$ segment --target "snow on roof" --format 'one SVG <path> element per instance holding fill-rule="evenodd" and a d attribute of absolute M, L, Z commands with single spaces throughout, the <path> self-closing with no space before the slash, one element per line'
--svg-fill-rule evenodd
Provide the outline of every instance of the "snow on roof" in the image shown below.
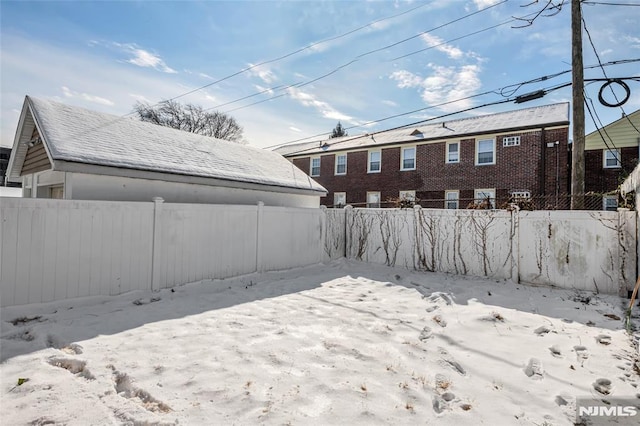
<path fill-rule="evenodd" d="M 325 194 L 325 189 L 279 154 L 274 152 L 139 121 L 132 118 L 125 118 L 27 96 L 27 100 L 53 160 L 59 160 L 97 165 L 243 182 L 306 190 Z"/>
<path fill-rule="evenodd" d="M 469 135 L 485 134 L 510 130 L 569 124 L 569 103 L 559 103 L 499 113 L 446 121 L 420 123 L 414 126 L 362 135 L 341 137 L 328 140 L 306 142 L 278 147 L 275 151 L 285 156 L 300 156 L 312 154 L 319 154 L 329 151 L 338 151 L 400 143 L 408 143 L 427 140 L 439 140 Z"/>

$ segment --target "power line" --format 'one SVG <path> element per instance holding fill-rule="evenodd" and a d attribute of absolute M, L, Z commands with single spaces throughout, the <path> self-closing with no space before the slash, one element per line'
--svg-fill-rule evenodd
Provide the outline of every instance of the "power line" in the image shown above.
<path fill-rule="evenodd" d="M 345 130 L 350 130 L 362 127 L 400 117 L 458 102 L 467 100 L 493 93 L 502 95 L 504 97 L 511 97 L 524 85 L 548 80 L 555 77 L 571 72 L 571 70 L 565 70 L 556 73 L 531 79 L 527 81 L 513 84 L 500 88 L 483 92 L 465 97 L 417 109 L 410 111 L 389 116 L 349 127 L 345 127 Z M 326 131 L 318 134 L 265 147 L 263 149 L 270 149 L 291 144 L 326 135 Z M 636 62 L 640 62 L 640 58 L 635 59 L 617 60 L 608 62 L 601 65 L 607 66 Z M 516 86 L 516 89 L 513 89 L 508 96 L 504 94 L 505 88 L 510 88 Z M 589 69 L 599 67 L 600 65 L 590 65 L 584 69 Z M 627 77 L 623 79 L 633 80 L 638 77 Z M 552 90 L 556 90 L 562 87 L 552 86 Z M 567 82 L 560 85 L 566 88 Z M 595 79 L 598 81 L 603 81 L 603 79 Z"/>
<path fill-rule="evenodd" d="M 424 3 L 406 11 L 387 17 L 373 21 L 342 34 L 309 44 L 296 50 L 281 56 L 255 64 L 251 64 L 250 66 L 212 82 L 176 96 L 167 100 L 171 101 L 178 99 L 229 79 L 263 65 L 276 62 L 292 56 L 296 54 L 312 48 L 315 46 L 342 38 L 369 27 L 375 24 L 407 14 L 425 6 L 428 3 Z M 160 103 L 156 103 L 154 107 Z"/>
<path fill-rule="evenodd" d="M 633 6 L 637 7 L 640 6 L 640 3 L 627 3 L 607 2 L 587 1 L 583 1 L 582 4 L 593 5 L 599 5 L 620 6 Z"/>
<path fill-rule="evenodd" d="M 596 57 L 598 63 L 603 74 L 608 80 L 609 78 L 607 75 L 606 71 L 602 63 L 596 48 L 594 44 L 590 33 L 587 27 L 586 22 L 582 14 L 582 23 L 588 38 L 590 44 Z M 618 103 L 621 111 L 631 125 L 636 131 L 636 132 L 640 133 L 640 131 L 633 123 L 627 115 L 618 98 L 614 90 L 609 86 L 614 97 Z"/>
<path fill-rule="evenodd" d="M 308 81 L 289 85 L 278 90 L 286 90 L 292 87 L 301 88 L 328 77 L 345 68 L 357 62 L 364 57 L 369 55 L 398 45 L 421 36 L 465 19 L 509 1 L 504 0 L 479 10 L 447 22 L 425 31 L 423 31 L 415 35 L 393 43 L 386 46 L 362 53 L 356 56 L 348 62 L 341 65 L 320 76 L 314 78 Z M 445 44 L 485 31 L 495 28 L 494 26 L 447 41 L 423 50 L 427 50 Z M 275 99 L 283 97 L 285 95 L 277 95 L 265 100 L 260 101 L 226 111 L 228 113 Z M 258 94 L 254 94 L 222 105 L 227 105 Z M 206 110 L 220 107 L 219 105 Z M 504 23 L 498 25 L 504 25 Z M 188 93 L 194 93 L 192 91 Z M 506 23 L 513 21 L 511 20 Z M 264 93 L 265 91 L 259 92 Z"/>
<path fill-rule="evenodd" d="M 490 106 L 513 102 L 518 98 L 516 96 L 511 98 L 505 99 L 477 106 L 470 107 L 462 110 L 445 114 L 435 117 L 410 123 L 392 128 L 355 136 L 345 140 L 334 142 L 331 145 L 333 146 L 362 138 L 368 138 L 374 135 L 410 127 L 455 115 Z M 564 83 L 544 89 L 543 90 L 545 94 L 571 85 L 571 81 L 567 83 Z M 293 155 L 317 149 L 318 147 L 314 146 L 288 153 L 286 155 Z M 280 145 L 286 145 L 286 143 Z"/>

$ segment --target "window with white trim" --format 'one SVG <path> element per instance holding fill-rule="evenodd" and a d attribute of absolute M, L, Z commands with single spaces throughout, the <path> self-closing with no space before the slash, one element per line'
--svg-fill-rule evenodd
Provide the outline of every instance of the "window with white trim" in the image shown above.
<path fill-rule="evenodd" d="M 615 149 L 611 150 L 605 149 L 603 152 L 603 168 L 621 168 L 621 153 L 620 149 Z"/>
<path fill-rule="evenodd" d="M 603 210 L 608 211 L 617 211 L 618 203 L 618 201 L 617 196 L 613 195 L 606 195 L 604 196 L 603 197 Z"/>
<path fill-rule="evenodd" d="M 321 158 L 319 157 L 312 157 L 310 160 L 310 176 L 320 176 L 320 172 Z"/>
<path fill-rule="evenodd" d="M 347 172 L 347 154 L 336 154 L 335 159 L 335 174 L 338 175 L 345 175 Z"/>
<path fill-rule="evenodd" d="M 521 137 L 519 136 L 510 136 L 508 137 L 504 137 L 503 140 L 503 147 L 519 146 L 520 144 Z"/>
<path fill-rule="evenodd" d="M 367 192 L 367 208 L 380 208 L 380 192 Z"/>
<path fill-rule="evenodd" d="M 458 209 L 459 207 L 459 191 L 457 190 L 448 190 L 446 191 L 445 192 L 445 209 Z"/>
<path fill-rule="evenodd" d="M 415 202 L 416 196 L 416 191 L 414 190 L 409 190 L 405 191 L 399 191 L 399 199 L 408 201 Z"/>
<path fill-rule="evenodd" d="M 488 139 L 484 140 L 476 140 L 476 165 L 490 165 L 495 164 L 495 139 Z"/>
<path fill-rule="evenodd" d="M 334 208 L 341 208 L 345 206 L 346 204 L 346 192 L 335 192 L 334 195 Z"/>
<path fill-rule="evenodd" d="M 447 142 L 446 147 L 446 163 L 458 163 L 460 159 L 459 151 L 460 149 L 460 143 L 458 142 Z"/>
<path fill-rule="evenodd" d="M 367 172 L 370 173 L 379 173 L 381 170 L 381 151 L 369 151 L 368 168 Z"/>
<path fill-rule="evenodd" d="M 492 209 L 495 208 L 495 189 L 488 189 L 474 189 L 474 202 L 477 204 L 482 204 L 488 201 Z"/>
<path fill-rule="evenodd" d="M 401 161 L 400 170 L 415 170 L 416 166 L 416 147 L 410 147 L 408 148 L 401 148 Z"/>

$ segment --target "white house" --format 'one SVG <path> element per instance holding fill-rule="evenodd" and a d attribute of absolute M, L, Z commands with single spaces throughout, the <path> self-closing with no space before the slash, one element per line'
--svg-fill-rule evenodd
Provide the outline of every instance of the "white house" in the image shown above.
<path fill-rule="evenodd" d="M 325 189 L 277 153 L 126 118 L 88 110 L 51 101 L 26 96 L 19 121 L 7 173 L 7 180 L 17 182 L 22 181 L 24 197 L 88 200 L 149 201 L 154 197 L 162 197 L 167 203 L 255 204 L 261 200 L 265 205 L 296 207 L 318 207 L 320 197 L 326 195 Z"/>

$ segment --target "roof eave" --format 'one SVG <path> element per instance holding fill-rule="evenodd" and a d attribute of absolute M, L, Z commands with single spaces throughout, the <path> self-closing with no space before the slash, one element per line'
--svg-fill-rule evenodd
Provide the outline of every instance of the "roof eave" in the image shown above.
<path fill-rule="evenodd" d="M 418 139 L 412 139 L 374 144 L 368 144 L 357 146 L 347 147 L 343 149 L 339 149 L 331 150 L 331 144 L 328 150 L 322 150 L 314 147 L 314 150 L 303 153 L 287 154 L 282 154 L 285 158 L 306 157 L 310 155 L 317 155 L 325 153 L 334 153 L 343 150 L 364 150 L 374 148 L 381 148 L 389 146 L 443 140 L 454 138 L 458 139 L 468 137 L 479 135 L 484 135 L 498 133 L 505 133 L 517 131 L 528 131 L 538 129 L 543 129 L 548 127 L 569 126 L 570 122 L 566 120 L 561 121 L 525 126 L 500 129 L 494 129 L 485 131 L 454 134 L 448 136 L 430 137 Z M 368 135 L 364 135 L 360 137 L 368 137 Z"/>
<path fill-rule="evenodd" d="M 307 188 L 249 182 L 228 179 L 197 176 L 130 168 L 107 166 L 95 164 L 61 160 L 54 160 L 54 170 L 78 173 L 155 180 L 159 180 L 171 182 L 197 184 L 211 186 L 218 186 L 231 188 L 256 190 L 283 193 L 305 195 L 322 196 L 326 195 L 327 190 L 318 184 L 319 188 Z"/>

